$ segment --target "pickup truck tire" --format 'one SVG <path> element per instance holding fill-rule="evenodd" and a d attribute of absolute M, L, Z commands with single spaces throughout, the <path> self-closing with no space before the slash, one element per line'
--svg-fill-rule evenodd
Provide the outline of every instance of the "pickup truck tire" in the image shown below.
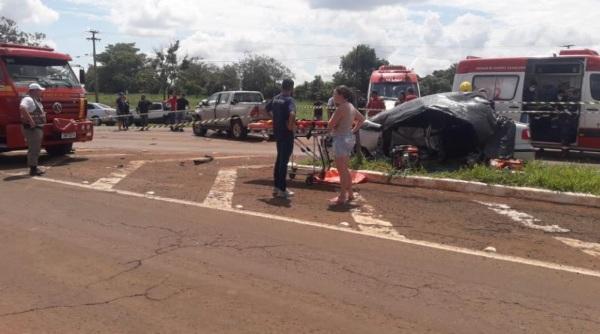
<path fill-rule="evenodd" d="M 194 123 L 192 127 L 194 135 L 199 136 L 206 136 L 207 132 L 207 128 L 199 123 L 200 121 L 200 119 L 197 120 L 198 123 L 195 124 Z"/>
<path fill-rule="evenodd" d="M 248 131 L 247 129 L 239 119 L 235 119 L 231 121 L 231 124 L 229 132 L 229 133 L 233 139 L 239 140 L 247 137 Z"/>
<path fill-rule="evenodd" d="M 72 150 L 73 144 L 71 143 L 67 143 L 69 144 L 54 145 L 45 147 L 46 152 L 51 156 L 63 156 L 70 153 Z"/>

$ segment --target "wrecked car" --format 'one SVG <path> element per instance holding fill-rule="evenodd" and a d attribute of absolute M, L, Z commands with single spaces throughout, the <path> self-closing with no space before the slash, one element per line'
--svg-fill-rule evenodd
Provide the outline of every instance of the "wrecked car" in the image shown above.
<path fill-rule="evenodd" d="M 423 155 L 441 160 L 459 158 L 476 157 L 480 161 L 499 158 L 513 158 L 525 160 L 533 160 L 536 152 L 531 144 L 529 129 L 527 124 L 516 122 L 497 114 L 488 100 L 475 94 L 453 93 L 444 93 L 424 97 L 405 103 L 365 121 L 360 130 L 360 141 L 363 152 L 369 156 L 384 155 L 389 156 L 394 147 L 401 145 L 416 145 Z"/>

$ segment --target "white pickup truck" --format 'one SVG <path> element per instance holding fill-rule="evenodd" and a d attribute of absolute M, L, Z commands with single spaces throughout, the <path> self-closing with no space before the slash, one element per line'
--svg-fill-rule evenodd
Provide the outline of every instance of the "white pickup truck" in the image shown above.
<path fill-rule="evenodd" d="M 235 139 L 242 139 L 246 137 L 248 133 L 248 124 L 260 120 L 267 120 L 271 118 L 265 108 L 266 103 L 261 93 L 256 91 L 224 91 L 213 94 L 207 99 L 201 101 L 195 111 L 195 120 L 193 128 L 194 134 L 198 136 L 205 136 L 208 130 L 226 131 L 229 136 Z"/>

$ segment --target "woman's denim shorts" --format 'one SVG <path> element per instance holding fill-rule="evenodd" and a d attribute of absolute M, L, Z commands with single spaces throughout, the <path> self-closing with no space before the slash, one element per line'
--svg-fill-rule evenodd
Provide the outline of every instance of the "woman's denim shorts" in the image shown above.
<path fill-rule="evenodd" d="M 344 156 L 350 156 L 354 148 L 356 142 L 354 134 L 350 133 L 351 134 L 334 135 L 333 140 L 333 147 L 335 157 Z"/>

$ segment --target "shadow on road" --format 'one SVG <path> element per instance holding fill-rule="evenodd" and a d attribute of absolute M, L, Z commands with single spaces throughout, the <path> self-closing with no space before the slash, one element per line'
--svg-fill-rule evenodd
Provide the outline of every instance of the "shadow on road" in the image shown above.
<path fill-rule="evenodd" d="M 0 171 L 7 171 L 18 170 L 23 169 L 27 167 L 27 157 L 26 152 L 21 153 L 21 152 L 16 153 L 12 152 L 8 154 L 0 154 Z M 75 156 L 51 157 L 47 155 L 41 155 L 39 162 L 40 166 L 53 167 L 60 166 L 64 166 L 74 164 L 82 162 L 89 160 L 88 158 L 79 157 Z"/>
<path fill-rule="evenodd" d="M 21 180 L 26 179 L 28 179 L 32 177 L 27 174 L 23 174 L 21 175 L 17 175 L 5 177 L 3 180 L 5 182 L 9 182 Z"/>
<path fill-rule="evenodd" d="M 258 200 L 260 201 L 271 206 L 290 208 L 291 208 L 291 201 L 290 199 L 278 198 L 262 198 Z"/>
<path fill-rule="evenodd" d="M 338 187 L 334 185 L 328 184 L 317 184 L 309 185 L 304 182 L 296 180 L 288 180 L 288 184 L 291 188 L 300 189 L 304 189 L 320 191 L 331 192 L 335 192 Z M 255 180 L 251 180 L 243 183 L 250 185 L 256 185 L 268 187 L 273 187 L 273 179 L 257 179 Z"/>

